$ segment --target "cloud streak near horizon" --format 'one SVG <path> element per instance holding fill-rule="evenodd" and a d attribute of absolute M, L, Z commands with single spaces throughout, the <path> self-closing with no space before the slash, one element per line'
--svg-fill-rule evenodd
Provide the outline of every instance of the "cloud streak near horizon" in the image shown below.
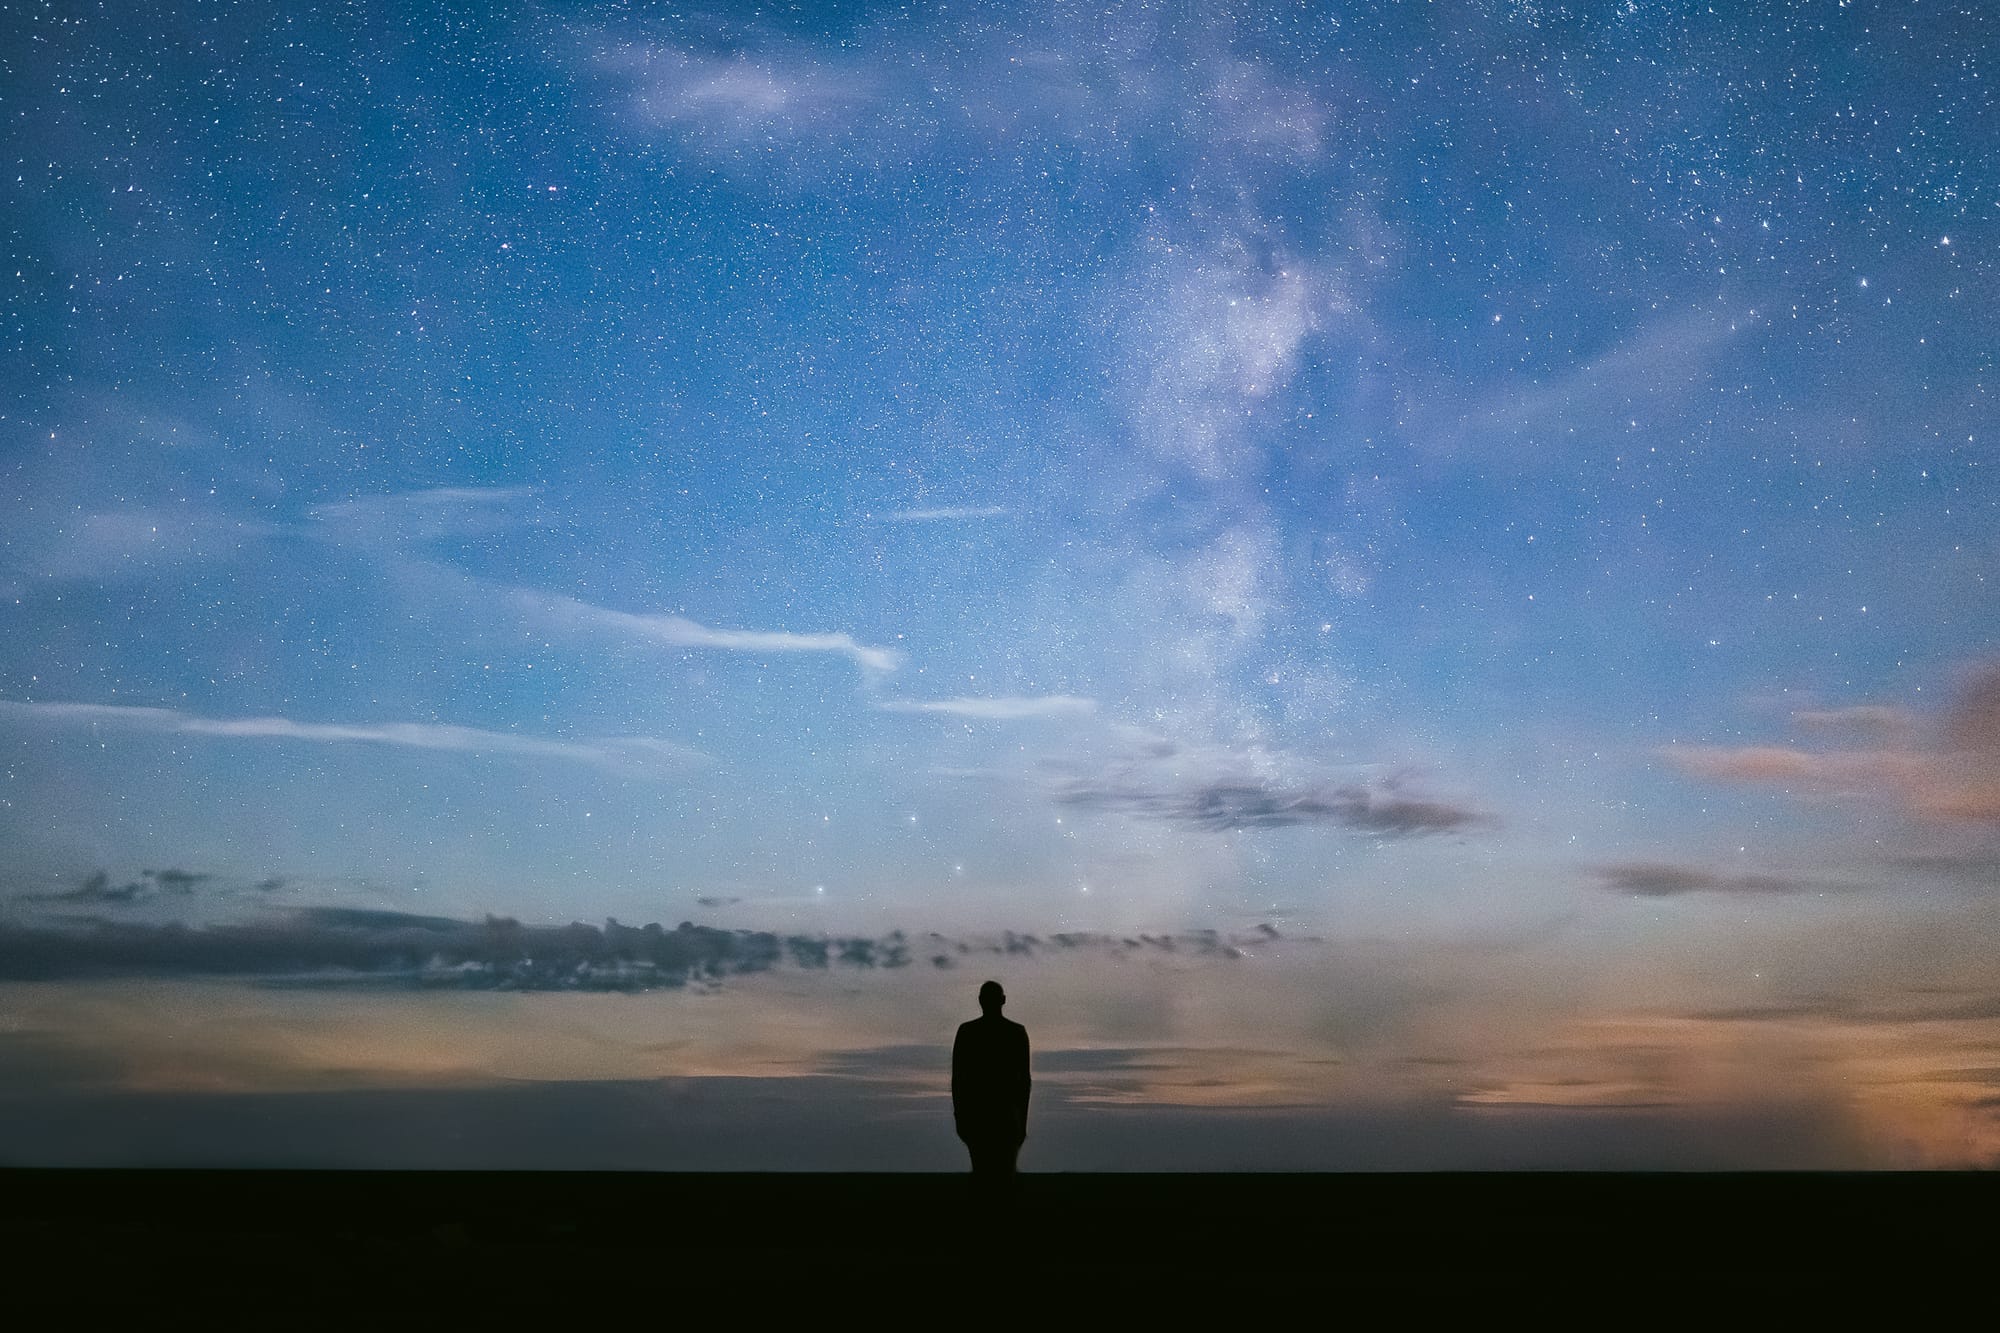
<path fill-rule="evenodd" d="M 424 750 L 556 759 L 632 770 L 684 773 L 709 761 L 700 751 L 668 740 L 650 737 L 612 737 L 572 741 L 437 723 L 339 723 L 305 722 L 278 716 L 210 717 L 157 707 L 69 702 L 0 700 L 0 720 L 26 725 L 115 730 L 228 739 L 294 741 L 310 743 L 375 745 Z"/>

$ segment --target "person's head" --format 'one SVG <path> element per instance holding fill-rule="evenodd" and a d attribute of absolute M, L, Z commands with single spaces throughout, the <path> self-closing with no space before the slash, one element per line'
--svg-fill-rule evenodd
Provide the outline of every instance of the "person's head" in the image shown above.
<path fill-rule="evenodd" d="M 987 1017 L 998 1016 L 1007 999 L 1003 989 L 999 983 L 989 980 L 982 985 L 978 993 L 978 1001 L 982 1011 Z"/>

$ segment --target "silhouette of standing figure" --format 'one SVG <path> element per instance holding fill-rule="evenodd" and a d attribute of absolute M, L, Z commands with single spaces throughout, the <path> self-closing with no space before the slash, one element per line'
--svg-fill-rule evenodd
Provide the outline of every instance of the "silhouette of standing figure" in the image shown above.
<path fill-rule="evenodd" d="M 1029 1040 L 1024 1027 L 1000 1015 L 1007 998 L 998 982 L 986 981 L 977 994 L 983 1017 L 962 1023 L 957 1030 L 952 1056 L 952 1099 L 957 1135 L 969 1150 L 974 1176 L 1002 1180 L 1015 1174 L 1017 1154 L 1025 1138 L 1027 1111 L 1031 1085 Z"/>

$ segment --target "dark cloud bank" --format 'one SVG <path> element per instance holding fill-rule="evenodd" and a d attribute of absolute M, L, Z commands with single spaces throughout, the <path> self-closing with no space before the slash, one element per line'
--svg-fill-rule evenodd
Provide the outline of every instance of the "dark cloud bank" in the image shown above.
<path fill-rule="evenodd" d="M 1480 812 L 1448 803 L 1355 784 L 1315 788 L 1296 788 L 1258 781 L 1218 781 L 1179 787 L 1158 786 L 1114 776 L 1103 778 L 1073 778 L 1055 791 L 1056 801 L 1073 807 L 1127 813 L 1212 831 L 1263 829 L 1312 824 L 1328 825 L 1382 837 L 1416 836 L 1466 830 L 1489 822 Z"/>
<path fill-rule="evenodd" d="M 187 896 L 214 879 L 213 875 L 169 868 L 162 870 L 143 869 L 137 877 L 123 883 L 114 882 L 108 872 L 100 870 L 91 875 L 75 888 L 51 893 L 23 895 L 23 900 L 33 902 L 121 905 L 145 902 L 164 897 Z M 272 878 L 259 883 L 256 888 L 267 891 L 282 887 L 283 880 Z"/>
<path fill-rule="evenodd" d="M 1662 898 L 1701 893 L 1747 896 L 1783 895 L 1826 889 L 1827 885 L 1803 879 L 1765 874 L 1722 874 L 1695 867 L 1667 863 L 1631 862 L 1598 867 L 1594 872 L 1602 888 L 1639 897 Z"/>
<path fill-rule="evenodd" d="M 1239 939 L 1209 931 L 1124 937 L 1090 933 L 1004 934 L 996 938 L 911 937 L 898 930 L 881 937 L 835 937 L 724 929 L 695 925 L 629 927 L 610 919 L 602 925 L 533 926 L 505 917 L 471 921 L 387 911 L 316 907 L 262 920 L 197 926 L 88 919 L 62 922 L 0 922 L 0 980 L 48 980 L 108 976 L 217 976 L 299 986 L 370 984 L 426 989 L 546 991 L 637 991 L 677 987 L 786 966 L 805 969 L 907 967 L 919 958 L 940 969 L 983 956 L 1085 951 L 1233 958 L 1246 946 L 1279 937 L 1268 924 Z"/>

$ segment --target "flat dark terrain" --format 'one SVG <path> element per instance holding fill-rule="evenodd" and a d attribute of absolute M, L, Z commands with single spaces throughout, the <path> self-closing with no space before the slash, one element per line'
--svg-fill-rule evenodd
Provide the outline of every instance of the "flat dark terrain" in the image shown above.
<path fill-rule="evenodd" d="M 950 1282 L 996 1254 L 1010 1282 L 1174 1289 L 1185 1282 L 1257 1283 L 1340 1277 L 1343 1289 L 1420 1289 L 1426 1277 L 1467 1279 L 1483 1292 L 1585 1284 L 1651 1291 L 1722 1287 L 1936 1287 L 1988 1271 L 2000 1177 L 1992 1174 L 1637 1174 L 1023 1175 L 1007 1198 L 981 1198 L 965 1176 L 914 1174 L 730 1174 L 12 1170 L 0 1173 L 0 1252 L 18 1275 L 69 1275 L 78 1299 L 144 1302 L 282 1297 L 331 1307 L 393 1296 L 404 1306 L 441 1307 L 476 1293 L 571 1294 L 611 1281 L 671 1282 L 710 1293 L 826 1289 L 857 1281 Z M 93 1291 L 76 1279 L 116 1273 Z"/>

